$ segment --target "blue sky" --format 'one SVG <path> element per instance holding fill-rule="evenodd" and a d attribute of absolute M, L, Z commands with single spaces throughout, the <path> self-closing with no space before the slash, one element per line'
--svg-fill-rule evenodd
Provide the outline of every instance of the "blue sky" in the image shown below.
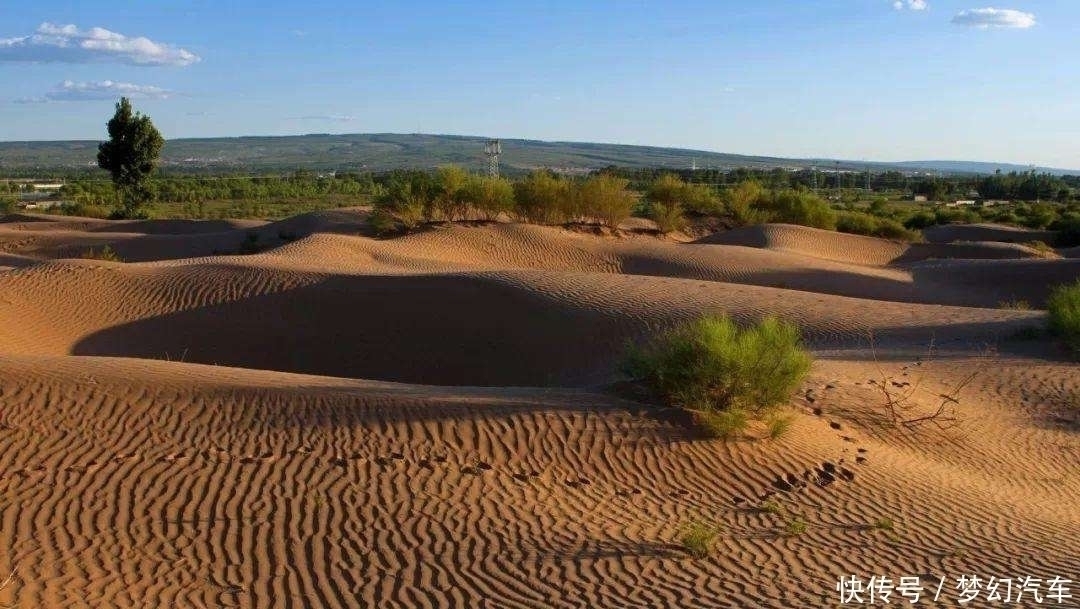
<path fill-rule="evenodd" d="M 100 139 L 118 95 L 132 95 L 136 108 L 149 114 L 167 138 L 314 133 L 417 132 L 672 146 L 747 154 L 881 160 L 948 159 L 983 160 L 1080 169 L 1080 3 L 1069 0 L 1010 0 L 1004 5 L 981 0 L 727 0 L 723 2 L 565 1 L 414 2 L 236 1 L 37 0 L 4 7 L 0 31 L 0 140 Z"/>

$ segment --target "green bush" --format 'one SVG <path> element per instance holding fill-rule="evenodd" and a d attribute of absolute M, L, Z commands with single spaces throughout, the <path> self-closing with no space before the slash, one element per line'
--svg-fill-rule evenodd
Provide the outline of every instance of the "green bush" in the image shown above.
<path fill-rule="evenodd" d="M 907 229 L 912 230 L 920 230 L 935 225 L 937 220 L 935 215 L 928 211 L 919 211 L 908 218 L 903 222 L 903 226 Z"/>
<path fill-rule="evenodd" d="M 522 180 L 514 184 L 514 196 L 517 212 L 524 221 L 541 224 L 560 224 L 567 221 L 570 211 L 570 183 L 546 171 L 534 171 Z"/>
<path fill-rule="evenodd" d="M 1080 356 L 1080 280 L 1072 284 L 1058 286 L 1051 294 L 1047 302 L 1049 317 L 1049 328 L 1050 332 L 1062 338 L 1075 355 Z"/>
<path fill-rule="evenodd" d="M 645 199 L 655 206 L 659 205 L 666 209 L 670 209 L 677 206 L 690 212 L 701 215 L 716 215 L 721 209 L 711 188 L 704 184 L 688 184 L 677 176 L 670 174 L 662 174 L 648 186 L 645 192 Z"/>
<path fill-rule="evenodd" d="M 657 395 L 671 404 L 693 412 L 706 429 L 721 437 L 737 434 L 745 425 L 746 413 L 760 414 L 788 400 L 809 372 L 812 358 L 802 345 L 798 329 L 795 325 L 769 317 L 752 326 L 741 328 L 726 316 L 708 316 L 679 327 L 646 346 L 630 350 L 624 370 L 633 377 L 644 381 Z"/>
<path fill-rule="evenodd" d="M 678 542 L 692 556 L 699 559 L 708 557 L 711 553 L 721 530 L 719 525 L 701 520 L 696 520 L 685 525 L 679 533 Z"/>
<path fill-rule="evenodd" d="M 411 230 L 430 217 L 431 201 L 422 191 L 409 182 L 395 182 L 374 201 L 374 212 L 371 218 L 372 227 L 378 233 L 386 233 L 402 229 Z"/>
<path fill-rule="evenodd" d="M 470 176 L 460 191 L 460 197 L 466 206 L 473 208 L 485 219 L 489 221 L 497 219 L 500 214 L 513 212 L 514 206 L 514 192 L 513 185 L 505 178 L 489 176 Z"/>
<path fill-rule="evenodd" d="M 649 218 L 656 222 L 658 229 L 663 233 L 667 233 L 680 230 L 686 226 L 686 219 L 681 206 L 677 201 L 669 204 L 655 202 L 650 204 L 648 214 Z"/>
<path fill-rule="evenodd" d="M 1055 241 L 1056 247 L 1071 247 L 1080 246 L 1080 216 L 1069 215 L 1060 219 L 1052 224 L 1050 227 L 1058 232 Z"/>
<path fill-rule="evenodd" d="M 724 191 L 723 200 L 726 212 L 737 225 L 755 224 L 766 221 L 761 212 L 754 207 L 764 197 L 764 190 L 758 182 L 751 180 L 746 180 L 731 188 Z"/>
<path fill-rule="evenodd" d="M 578 184 L 575 190 L 575 197 L 578 207 L 577 212 L 581 215 L 598 220 L 603 224 L 615 229 L 621 222 L 629 217 L 638 199 L 638 194 L 628 189 L 629 180 L 605 174 L 600 174 L 589 178 Z"/>
<path fill-rule="evenodd" d="M 915 241 L 921 238 L 916 232 L 909 230 L 895 220 L 878 217 L 865 213 L 853 211 L 842 211 L 837 213 L 836 229 L 840 232 L 909 241 Z"/>
<path fill-rule="evenodd" d="M 92 248 L 86 250 L 81 256 L 81 258 L 86 259 L 98 260 L 114 262 L 124 262 L 122 258 L 110 247 L 112 246 L 105 244 L 99 251 Z"/>
<path fill-rule="evenodd" d="M 756 208 L 766 213 L 770 222 L 780 222 L 830 230 L 835 230 L 837 221 L 836 214 L 825 200 L 812 193 L 792 190 L 783 190 L 774 192 L 761 198 L 756 205 Z"/>

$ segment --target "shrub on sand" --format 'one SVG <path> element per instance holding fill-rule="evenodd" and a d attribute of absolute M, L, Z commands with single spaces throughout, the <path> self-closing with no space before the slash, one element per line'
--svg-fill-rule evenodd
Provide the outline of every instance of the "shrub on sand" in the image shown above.
<path fill-rule="evenodd" d="M 649 209 L 649 216 L 657 225 L 660 232 L 665 234 L 683 229 L 686 225 L 686 220 L 681 206 L 678 202 L 668 203 L 663 203 L 655 202 L 650 204 Z"/>
<path fill-rule="evenodd" d="M 686 551 L 694 557 L 699 559 L 708 557 L 711 553 L 716 540 L 720 532 L 720 527 L 715 524 L 701 520 L 696 520 L 683 527 L 679 534 L 678 541 Z"/>
<path fill-rule="evenodd" d="M 1047 302 L 1049 317 L 1049 328 L 1050 332 L 1062 338 L 1075 355 L 1080 356 L 1080 280 L 1074 283 L 1058 286 L 1051 294 Z"/>
<path fill-rule="evenodd" d="M 123 262 L 122 258 L 108 245 L 104 245 L 100 250 L 96 250 L 92 247 L 81 254 L 81 258 L 86 259 L 98 260 L 114 262 Z"/>
<path fill-rule="evenodd" d="M 773 413 L 766 419 L 766 423 L 768 434 L 771 439 L 778 439 L 787 434 L 793 422 L 793 416 L 780 413 Z"/>
<path fill-rule="evenodd" d="M 603 224 L 611 228 L 617 228 L 620 222 L 630 217 L 639 196 L 628 188 L 629 180 L 605 174 L 598 174 L 578 184 L 574 194 L 581 214 L 598 220 Z"/>
<path fill-rule="evenodd" d="M 812 359 L 802 345 L 798 329 L 795 325 L 770 317 L 746 328 L 741 328 L 727 316 L 707 316 L 679 327 L 644 347 L 632 349 L 625 363 L 625 371 L 633 377 L 644 381 L 657 395 L 671 404 L 691 411 L 707 431 L 720 438 L 739 434 L 749 415 L 760 415 L 788 400 L 809 372 Z"/>
<path fill-rule="evenodd" d="M 802 517 L 797 516 L 786 523 L 785 530 L 785 534 L 788 536 L 798 536 L 804 534 L 808 529 L 808 524 Z"/>

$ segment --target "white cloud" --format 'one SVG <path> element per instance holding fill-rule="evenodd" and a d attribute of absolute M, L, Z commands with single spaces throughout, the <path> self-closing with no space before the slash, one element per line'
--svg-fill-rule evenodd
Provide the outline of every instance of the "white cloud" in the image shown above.
<path fill-rule="evenodd" d="M 990 8 L 969 9 L 960 12 L 951 20 L 955 24 L 983 29 L 992 28 L 1010 28 L 1025 29 L 1036 25 L 1036 19 L 1034 14 L 1011 9 L 999 9 L 990 7 Z"/>
<path fill-rule="evenodd" d="M 896 10 L 903 10 L 906 8 L 915 11 L 920 11 L 928 9 L 928 2 L 925 0 L 895 0 L 892 7 Z"/>
<path fill-rule="evenodd" d="M 144 66 L 156 65 L 187 66 L 200 61 L 200 57 L 189 51 L 172 45 L 156 42 L 144 37 L 130 37 L 98 27 L 82 30 L 74 25 L 55 25 L 47 22 L 41 24 L 33 34 L 14 38 L 0 39 L 0 61 L 65 63 L 116 62 Z"/>
<path fill-rule="evenodd" d="M 96 82 L 77 82 L 68 80 L 61 83 L 51 91 L 40 97 L 16 99 L 15 103 L 36 103 L 103 100 L 114 100 L 120 97 L 127 97 L 135 99 L 165 99 L 171 96 L 173 92 L 154 86 L 133 84 L 108 80 Z"/>

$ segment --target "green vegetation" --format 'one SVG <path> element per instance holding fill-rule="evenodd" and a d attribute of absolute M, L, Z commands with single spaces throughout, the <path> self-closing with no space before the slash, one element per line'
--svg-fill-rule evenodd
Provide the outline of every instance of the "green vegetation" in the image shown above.
<path fill-rule="evenodd" d="M 719 411 L 705 409 L 694 411 L 695 419 L 708 436 L 716 439 L 729 440 L 742 436 L 748 427 L 750 419 L 747 411 L 740 408 L 733 408 Z"/>
<path fill-rule="evenodd" d="M 1076 356 L 1080 357 L 1080 280 L 1075 283 L 1059 286 L 1052 292 L 1047 302 L 1049 317 L 1049 328 L 1050 332 L 1062 338 L 1066 344 Z"/>
<path fill-rule="evenodd" d="M 998 304 L 998 308 L 1008 310 L 1031 310 L 1030 302 L 1022 299 L 1013 299 L 999 302 Z"/>
<path fill-rule="evenodd" d="M 524 221 L 539 224 L 561 224 L 567 221 L 572 213 L 570 191 L 570 182 L 547 171 L 535 171 L 513 185 L 518 216 Z"/>
<path fill-rule="evenodd" d="M 782 515 L 786 512 L 779 502 L 773 499 L 769 499 L 762 502 L 758 507 L 759 511 L 778 516 Z"/>
<path fill-rule="evenodd" d="M 712 552 L 716 541 L 721 531 L 721 527 L 717 524 L 698 519 L 686 524 L 679 533 L 678 542 L 694 558 L 702 559 L 708 557 Z"/>
<path fill-rule="evenodd" d="M 769 437 L 774 440 L 782 437 L 788 433 L 794 420 L 793 416 L 780 413 L 772 413 L 765 420 Z"/>
<path fill-rule="evenodd" d="M 891 518 L 887 517 L 880 517 L 874 524 L 874 528 L 878 530 L 889 531 L 895 531 L 895 523 Z"/>
<path fill-rule="evenodd" d="M 790 536 L 799 536 L 805 533 L 808 529 L 808 524 L 802 517 L 796 516 L 787 522 L 785 526 L 785 535 Z"/>
<path fill-rule="evenodd" d="M 92 248 L 87 249 L 81 256 L 81 258 L 114 262 L 124 262 L 122 258 L 108 245 L 104 245 L 99 251 Z"/>
<path fill-rule="evenodd" d="M 597 222 L 612 228 L 630 216 L 638 199 L 638 194 L 628 189 L 626 179 L 600 174 L 581 180 L 568 180 L 542 172 L 532 174 L 516 185 L 504 178 L 472 175 L 458 167 L 448 166 L 441 169 L 433 176 L 419 172 L 404 172 L 391 177 L 383 193 L 374 200 L 378 228 L 383 232 L 412 229 L 424 222 L 480 219 L 491 221 L 503 216 L 536 219 L 544 223 L 565 222 Z"/>
<path fill-rule="evenodd" d="M 876 216 L 870 213 L 855 211 L 839 211 L 837 214 L 836 229 L 840 232 L 907 241 L 921 241 L 921 235 L 907 228 L 897 220 Z"/>
<path fill-rule="evenodd" d="M 786 190 L 768 192 L 761 196 L 755 204 L 756 208 L 762 212 L 769 222 L 777 222 L 794 224 L 830 230 L 835 229 L 837 221 L 836 214 L 826 201 L 808 191 Z"/>
<path fill-rule="evenodd" d="M 744 430 L 750 415 L 762 415 L 789 399 L 808 373 L 813 359 L 802 346 L 798 328 L 792 324 L 770 317 L 743 329 L 726 316 L 708 316 L 679 327 L 644 347 L 631 349 L 625 364 L 625 371 L 635 378 L 644 381 L 649 388 L 668 403 L 689 410 L 712 436 L 723 438 L 733 438 Z"/>
<path fill-rule="evenodd" d="M 119 196 L 115 216 L 123 218 L 138 217 L 139 208 L 154 195 L 146 185 L 157 164 L 165 140 L 154 126 L 149 117 L 133 111 L 130 101 L 124 96 L 116 105 L 115 114 L 107 125 L 110 140 L 99 145 L 97 159 L 98 166 L 109 171 Z"/>

